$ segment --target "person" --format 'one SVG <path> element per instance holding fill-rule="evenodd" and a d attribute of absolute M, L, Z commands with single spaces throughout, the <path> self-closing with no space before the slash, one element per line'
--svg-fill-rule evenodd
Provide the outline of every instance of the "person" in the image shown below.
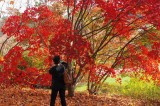
<path fill-rule="evenodd" d="M 65 69 L 64 67 L 60 62 L 60 56 L 56 55 L 58 56 L 54 56 L 53 61 L 55 65 L 55 67 L 54 65 L 51 69 L 50 67 L 49 73 L 52 75 L 52 85 L 51 89 L 52 87 L 51 97 L 50 106 L 55 106 L 55 102 L 58 92 L 59 92 L 60 97 L 61 101 L 61 105 L 64 106 L 66 106 L 65 93 L 65 91 L 66 87 L 65 89 L 64 74 Z"/>
<path fill-rule="evenodd" d="M 61 62 L 61 63 L 64 67 L 66 70 L 68 68 L 68 64 L 66 62 L 62 61 Z"/>

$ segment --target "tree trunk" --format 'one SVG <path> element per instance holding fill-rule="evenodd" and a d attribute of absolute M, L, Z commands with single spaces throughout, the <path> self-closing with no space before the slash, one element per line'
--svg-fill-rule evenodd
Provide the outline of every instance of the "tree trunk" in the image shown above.
<path fill-rule="evenodd" d="M 75 86 L 73 85 L 69 85 L 67 86 L 68 90 L 68 95 L 69 97 L 73 97 L 74 96 Z"/>

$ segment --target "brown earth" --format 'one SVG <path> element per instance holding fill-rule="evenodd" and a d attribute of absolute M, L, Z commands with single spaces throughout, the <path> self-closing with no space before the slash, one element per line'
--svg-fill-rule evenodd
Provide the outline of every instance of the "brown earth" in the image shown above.
<path fill-rule="evenodd" d="M 0 89 L 0 106 L 49 106 L 51 90 L 35 89 L 37 90 L 29 89 L 15 89 L 11 88 L 13 89 Z M 129 98 L 129 97 L 116 96 L 112 97 L 106 96 L 91 96 L 85 93 L 79 93 L 77 92 L 74 97 L 66 97 L 67 105 L 68 106 L 160 106 L 160 102 L 156 101 L 141 100 Z M 57 97 L 56 104 L 56 106 L 61 106 L 59 97 Z"/>

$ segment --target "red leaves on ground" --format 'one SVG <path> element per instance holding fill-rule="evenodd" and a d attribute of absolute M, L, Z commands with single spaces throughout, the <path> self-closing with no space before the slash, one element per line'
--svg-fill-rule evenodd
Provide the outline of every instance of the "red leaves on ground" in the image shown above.
<path fill-rule="evenodd" d="M 48 106 L 50 102 L 50 96 L 51 90 L 47 90 L 37 89 L 33 90 L 24 88 L 20 89 L 21 88 L 9 88 L 5 89 L 0 89 L 0 106 L 9 106 L 13 105 L 20 106 L 20 105 L 27 106 Z M 74 97 L 67 97 L 66 100 L 68 106 L 128 106 L 132 105 L 141 106 L 146 105 L 144 104 L 149 103 L 149 101 L 137 100 L 126 97 L 117 96 L 113 97 L 101 96 L 92 96 L 85 93 L 76 93 Z M 59 96 L 57 96 L 56 102 L 56 106 L 61 106 Z M 160 105 L 160 102 L 157 102 L 153 101 L 149 104 L 152 104 L 156 106 Z"/>

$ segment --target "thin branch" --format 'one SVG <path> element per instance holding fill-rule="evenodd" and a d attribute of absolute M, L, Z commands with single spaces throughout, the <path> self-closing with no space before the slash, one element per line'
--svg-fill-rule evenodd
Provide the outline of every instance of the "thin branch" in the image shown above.
<path fill-rule="evenodd" d="M 76 27 L 74 28 L 77 29 L 84 16 L 87 10 L 87 4 L 85 8 L 85 9 L 77 23 Z"/>
<path fill-rule="evenodd" d="M 98 17 L 94 19 L 93 19 L 88 23 L 85 25 L 80 29 L 79 28 L 79 32 L 78 33 L 82 31 L 82 29 L 83 29 L 93 22 L 94 21 L 95 21 L 104 17 L 105 16 L 102 16 Z"/>
<path fill-rule="evenodd" d="M 75 78 L 75 82 L 77 82 L 77 80 L 81 74 L 82 70 L 82 68 L 81 66 L 76 77 Z"/>
<path fill-rule="evenodd" d="M 81 36 L 83 37 L 95 32 L 96 32 L 100 33 L 102 31 L 107 27 L 105 26 L 102 27 L 98 29 L 96 29 L 83 35 Z M 98 32 L 98 31 L 99 31 L 100 32 Z M 94 35 L 95 35 L 95 34 L 94 33 Z"/>
<path fill-rule="evenodd" d="M 118 61 L 118 57 L 123 54 L 125 48 L 132 42 L 136 39 L 146 34 L 147 32 L 148 31 L 144 32 L 143 34 L 139 34 L 141 35 L 137 34 L 135 37 L 134 37 L 124 45 L 118 53 L 114 62 L 112 65 L 112 68 L 116 66 Z M 153 28 L 152 26 L 150 30 Z M 137 35 L 138 35 L 140 35 L 138 37 Z"/>
<path fill-rule="evenodd" d="M 72 31 L 74 19 L 74 13 L 71 18 L 72 18 L 71 21 L 72 19 L 71 23 L 72 21 L 71 31 Z M 74 0 L 74 4 L 73 13 L 75 11 L 76 3 L 77 0 Z"/>
<path fill-rule="evenodd" d="M 93 53 L 92 57 L 95 58 L 97 54 L 101 49 L 102 51 L 102 47 L 103 49 L 112 39 L 116 37 L 117 36 L 113 36 L 105 43 L 106 44 L 102 46 L 102 45 L 99 46 L 97 50 Z M 102 44 L 103 44 L 103 43 L 102 42 Z"/>
<path fill-rule="evenodd" d="M 0 50 L 1 55 L 2 54 L 2 50 L 5 44 L 11 37 L 11 36 L 7 38 L 2 44 Z"/>
<path fill-rule="evenodd" d="M 19 44 L 21 43 L 19 42 L 17 42 L 14 46 L 9 49 L 11 50 L 12 49 Z M 4 54 L 7 55 L 9 53 Z M 8 49 L 8 51 L 9 51 L 9 50 Z"/>
<path fill-rule="evenodd" d="M 70 0 L 68 0 L 67 11 L 68 17 L 68 21 L 69 19 L 70 15 L 69 8 L 70 10 L 69 3 L 70 5 Z"/>
<path fill-rule="evenodd" d="M 76 28 L 76 26 L 79 19 L 83 11 L 84 4 L 84 0 L 83 0 L 83 4 L 82 5 L 79 13 L 74 25 L 74 31 Z"/>

